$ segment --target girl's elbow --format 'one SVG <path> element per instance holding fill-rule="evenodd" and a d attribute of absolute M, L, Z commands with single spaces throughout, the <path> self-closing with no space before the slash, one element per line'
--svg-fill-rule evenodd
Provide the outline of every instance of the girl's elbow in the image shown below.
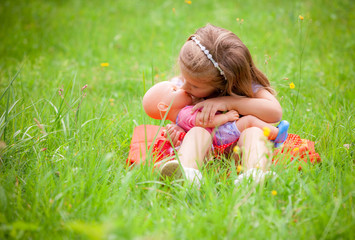
<path fill-rule="evenodd" d="M 281 121 L 282 117 L 282 109 L 281 107 L 276 109 L 275 110 L 273 114 L 274 121 L 277 122 Z"/>
<path fill-rule="evenodd" d="M 282 113 L 283 113 L 281 105 L 279 102 L 275 102 L 275 104 L 273 104 L 271 110 L 272 108 L 273 122 L 278 122 L 282 120 Z"/>
<path fill-rule="evenodd" d="M 281 121 L 282 117 L 282 110 L 281 105 L 280 107 L 276 107 L 270 108 L 268 113 L 269 113 L 266 121 L 270 123 L 276 123 L 280 121 Z"/>

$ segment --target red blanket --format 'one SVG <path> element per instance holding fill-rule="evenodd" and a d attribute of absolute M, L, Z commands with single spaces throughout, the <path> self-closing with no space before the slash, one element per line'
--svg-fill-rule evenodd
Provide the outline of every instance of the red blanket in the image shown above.
<path fill-rule="evenodd" d="M 288 158 L 292 161 L 296 159 L 298 159 L 298 161 L 303 161 L 307 163 L 308 161 L 311 163 L 316 163 L 321 162 L 321 159 L 319 155 L 315 150 L 315 146 L 314 142 L 306 139 L 301 139 L 299 135 L 293 134 L 288 134 L 288 136 L 282 148 L 274 150 L 274 155 L 273 160 L 276 164 L 284 156 Z M 299 166 L 299 169 L 301 169 L 301 166 Z"/>
<path fill-rule="evenodd" d="M 165 158 L 174 154 L 174 150 L 171 145 L 168 139 L 163 136 L 164 127 L 152 125 L 140 125 L 135 128 L 133 134 L 130 146 L 129 157 L 128 155 L 127 163 L 132 164 L 138 164 L 145 163 L 148 158 L 153 164 Z M 319 154 L 315 152 L 314 142 L 306 139 L 301 139 L 297 134 L 289 134 L 282 148 L 278 148 L 274 150 L 274 162 L 276 163 L 280 160 L 280 156 L 284 156 L 291 160 L 297 159 L 300 161 L 315 163 L 321 161 Z"/>
<path fill-rule="evenodd" d="M 145 163 L 146 159 L 155 160 L 153 154 L 153 148 L 155 143 L 162 141 L 166 142 L 166 138 L 162 136 L 163 131 L 165 128 L 159 126 L 151 125 L 142 125 L 135 127 L 132 138 L 130 146 L 129 157 L 128 155 L 127 163 L 131 164 L 135 163 L 136 164 Z"/>

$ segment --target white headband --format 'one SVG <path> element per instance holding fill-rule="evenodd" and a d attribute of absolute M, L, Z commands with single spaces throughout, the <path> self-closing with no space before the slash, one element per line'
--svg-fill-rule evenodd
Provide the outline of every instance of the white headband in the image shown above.
<path fill-rule="evenodd" d="M 218 63 L 214 60 L 212 56 L 209 52 L 210 51 L 206 49 L 206 47 L 201 44 L 199 40 L 194 36 L 190 38 L 201 48 L 201 49 L 207 57 L 219 71 L 221 75 L 226 79 L 224 80 L 227 80 L 223 70 L 219 67 Z"/>

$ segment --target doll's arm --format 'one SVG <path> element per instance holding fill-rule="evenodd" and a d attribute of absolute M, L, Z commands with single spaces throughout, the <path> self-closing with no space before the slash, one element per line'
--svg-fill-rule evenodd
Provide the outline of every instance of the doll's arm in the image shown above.
<path fill-rule="evenodd" d="M 181 144 L 181 140 L 180 137 L 182 133 L 185 133 L 185 131 L 177 125 L 175 124 L 167 124 L 166 126 L 166 130 L 164 134 L 164 138 L 165 137 L 169 139 L 170 138 L 174 146 L 179 146 Z"/>
<path fill-rule="evenodd" d="M 203 124 L 201 111 L 197 113 L 195 122 L 196 126 L 198 126 L 208 128 L 212 128 L 220 126 L 228 122 L 234 121 L 239 119 L 239 115 L 237 111 L 233 110 L 231 110 L 227 112 L 222 114 L 216 114 L 212 121 L 213 122 L 208 122 L 207 124 Z"/>

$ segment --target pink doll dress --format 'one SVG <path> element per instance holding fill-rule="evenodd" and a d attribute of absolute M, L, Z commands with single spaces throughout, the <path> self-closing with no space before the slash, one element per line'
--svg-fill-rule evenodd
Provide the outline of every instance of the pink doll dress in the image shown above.
<path fill-rule="evenodd" d="M 235 121 L 231 122 L 228 122 L 216 128 L 204 128 L 211 133 L 212 133 L 214 129 L 216 129 L 213 136 L 213 145 L 215 146 L 219 146 L 232 143 L 239 139 L 240 133 L 235 123 Z M 196 126 L 195 122 L 197 114 L 197 111 L 191 114 L 191 110 L 194 106 L 185 106 L 179 113 L 176 120 L 176 124 L 187 132 L 192 128 Z"/>

